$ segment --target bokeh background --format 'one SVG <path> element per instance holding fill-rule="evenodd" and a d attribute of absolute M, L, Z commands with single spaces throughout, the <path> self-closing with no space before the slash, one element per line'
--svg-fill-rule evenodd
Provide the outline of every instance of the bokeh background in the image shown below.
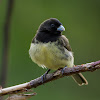
<path fill-rule="evenodd" d="M 10 38 L 9 48 L 8 65 L 7 83 L 6 84 L 7 87 L 10 86 L 26 82 L 38 77 L 43 74 L 46 70 L 39 67 L 35 64 L 33 63 L 29 57 L 28 51 L 30 46 L 31 41 L 37 30 L 41 22 L 45 20 L 46 19 L 53 17 L 59 19 L 63 24 L 66 29 L 66 31 L 62 33 L 69 39 L 69 41 L 74 53 L 75 59 L 75 64 L 81 64 L 90 62 L 100 60 L 100 0 L 15 0 L 11 19 Z M 75 83 L 71 77 L 65 77 L 61 79 L 51 82 L 41 86 L 40 86 L 33 90 L 38 93 L 38 95 L 29 99 L 30 100 L 55 100 L 87 100 L 99 100 L 100 98 L 100 70 L 95 71 L 91 73 L 92 72 L 87 72 L 83 73 L 84 75 L 87 79 L 89 83 L 89 85 L 80 87 Z M 0 70 L 1 68 L 2 55 L 3 39 L 3 30 L 5 19 L 7 7 L 7 1 L 9 0 L 1 0 L 0 3 Z"/>

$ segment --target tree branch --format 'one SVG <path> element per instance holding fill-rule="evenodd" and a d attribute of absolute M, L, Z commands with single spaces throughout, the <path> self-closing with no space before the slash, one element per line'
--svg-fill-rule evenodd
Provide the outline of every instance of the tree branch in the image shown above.
<path fill-rule="evenodd" d="M 7 5 L 6 17 L 4 25 L 3 38 L 3 44 L 2 57 L 2 66 L 1 64 L 2 67 L 0 73 L 0 85 L 2 85 L 2 87 L 5 87 L 6 83 L 7 76 L 8 64 L 8 53 L 9 47 L 10 33 L 10 28 L 11 20 L 12 12 L 13 8 L 14 0 L 8 0 Z"/>
<path fill-rule="evenodd" d="M 64 72 L 62 76 L 62 69 L 60 69 L 53 73 L 47 74 L 46 78 L 44 83 L 42 81 L 41 76 L 33 80 L 32 80 L 29 82 L 14 86 L 6 88 L 0 90 L 0 96 L 2 96 L 8 94 L 13 94 L 19 92 L 17 93 L 22 92 L 23 92 L 24 89 L 28 89 L 35 88 L 45 83 L 55 80 L 61 78 L 65 76 L 70 76 L 70 75 L 82 72 L 90 71 L 91 72 L 95 71 L 96 69 L 100 69 L 100 60 L 98 61 L 89 63 L 80 65 L 76 65 L 75 67 L 71 68 L 66 68 L 65 67 Z"/>

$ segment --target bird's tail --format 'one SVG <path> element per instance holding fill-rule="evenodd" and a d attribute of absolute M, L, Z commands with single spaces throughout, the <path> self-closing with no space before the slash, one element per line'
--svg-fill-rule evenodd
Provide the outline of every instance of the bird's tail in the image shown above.
<path fill-rule="evenodd" d="M 88 82 L 85 78 L 81 73 L 76 74 L 72 75 L 72 78 L 76 81 L 74 82 L 78 83 L 79 86 L 86 85 L 88 85 Z"/>

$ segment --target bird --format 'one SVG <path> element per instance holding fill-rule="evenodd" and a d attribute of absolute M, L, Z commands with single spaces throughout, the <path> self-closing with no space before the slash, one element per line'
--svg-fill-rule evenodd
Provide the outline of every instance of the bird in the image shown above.
<path fill-rule="evenodd" d="M 70 47 L 69 41 L 64 34 L 63 36 L 62 33 L 62 32 L 66 30 L 65 29 L 62 23 L 56 18 L 50 18 L 46 20 L 41 23 L 33 39 L 32 40 L 30 47 L 29 52 L 30 57 L 34 63 L 35 63 L 39 66 L 43 68 L 48 68 L 48 69 L 44 75 L 49 74 L 47 73 L 51 70 L 56 70 L 62 68 L 63 70 L 66 66 L 67 67 L 69 68 L 74 67 L 74 57 L 71 46 Z M 72 77 L 79 86 L 85 85 L 89 84 L 88 83 L 84 76 L 80 73 L 72 75 Z"/>

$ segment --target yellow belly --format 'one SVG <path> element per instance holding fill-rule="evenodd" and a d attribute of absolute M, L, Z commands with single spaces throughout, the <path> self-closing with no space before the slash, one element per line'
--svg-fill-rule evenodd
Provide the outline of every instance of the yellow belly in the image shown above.
<path fill-rule="evenodd" d="M 32 60 L 33 61 L 39 65 L 39 66 L 46 67 L 50 69 L 57 70 L 55 69 L 66 67 L 64 66 L 73 67 L 73 63 L 74 59 L 72 53 L 67 50 L 63 53 L 62 52 L 57 46 L 57 45 L 54 44 L 56 43 L 43 43 L 33 44 L 32 42 L 29 52 L 30 56 Z"/>

